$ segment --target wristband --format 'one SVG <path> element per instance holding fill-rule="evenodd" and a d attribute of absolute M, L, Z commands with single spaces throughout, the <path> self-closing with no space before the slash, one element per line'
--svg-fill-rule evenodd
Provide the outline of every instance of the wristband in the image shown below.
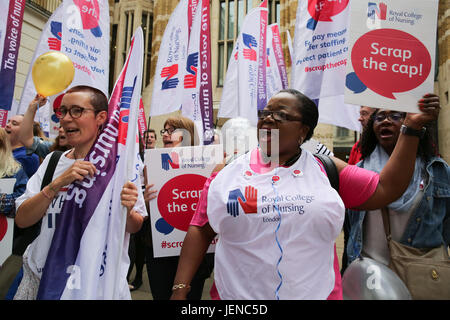
<path fill-rule="evenodd" d="M 50 200 L 51 200 L 55 197 L 54 196 L 52 197 L 46 193 L 45 188 L 45 186 L 41 191 L 41 192 L 44 196 L 45 197 Z"/>
<path fill-rule="evenodd" d="M 47 185 L 50 189 L 51 190 L 56 194 L 60 191 L 59 190 L 55 190 L 52 185 L 52 183 L 50 183 Z"/>
<path fill-rule="evenodd" d="M 400 132 L 403 134 L 411 136 L 416 136 L 420 138 L 420 139 L 423 138 L 424 135 L 426 131 L 426 129 L 424 126 L 422 129 L 418 130 L 405 126 L 407 125 L 402 125 L 400 129 Z"/>
<path fill-rule="evenodd" d="M 179 283 L 181 284 L 177 284 L 172 287 L 172 291 L 174 291 L 178 289 L 181 289 L 186 288 L 190 290 L 191 287 L 189 287 L 191 286 L 183 283 Z"/>

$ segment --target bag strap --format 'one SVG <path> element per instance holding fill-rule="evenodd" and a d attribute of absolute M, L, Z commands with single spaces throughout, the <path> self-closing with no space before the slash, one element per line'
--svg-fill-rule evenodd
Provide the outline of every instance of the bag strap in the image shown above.
<path fill-rule="evenodd" d="M 329 156 L 322 154 L 317 154 L 318 153 L 314 154 L 314 156 L 321 161 L 324 167 L 331 185 L 338 193 L 339 191 L 339 174 L 336 166 L 334 162 Z"/>
<path fill-rule="evenodd" d="M 15 225 L 14 232 L 14 236 L 13 247 L 12 254 L 22 256 L 29 244 L 33 242 L 34 240 L 40 233 L 42 218 L 32 226 L 25 228 L 17 228 Z M 41 184 L 41 190 L 52 181 L 54 172 L 58 162 L 60 158 L 63 153 L 62 151 L 54 151 L 50 159 Z"/>
<path fill-rule="evenodd" d="M 54 172 L 61 156 L 62 156 L 63 152 L 61 151 L 54 151 L 50 158 L 49 163 L 46 169 L 41 185 L 41 190 L 51 182 L 53 178 Z"/>
<path fill-rule="evenodd" d="M 391 239 L 391 234 L 390 221 L 388 209 L 387 207 L 382 207 L 384 208 L 381 208 L 383 224 L 384 229 L 387 241 L 389 242 Z"/>

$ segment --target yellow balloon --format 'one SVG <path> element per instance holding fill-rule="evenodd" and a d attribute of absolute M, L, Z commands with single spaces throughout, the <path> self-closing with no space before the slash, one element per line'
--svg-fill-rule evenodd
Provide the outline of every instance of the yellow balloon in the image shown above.
<path fill-rule="evenodd" d="M 35 62 L 32 69 L 32 78 L 36 89 L 38 93 L 46 97 L 54 95 L 61 92 L 69 86 L 74 77 L 75 70 L 72 62 L 69 57 L 62 53 L 57 51 L 52 51 L 43 54 L 38 57 Z"/>

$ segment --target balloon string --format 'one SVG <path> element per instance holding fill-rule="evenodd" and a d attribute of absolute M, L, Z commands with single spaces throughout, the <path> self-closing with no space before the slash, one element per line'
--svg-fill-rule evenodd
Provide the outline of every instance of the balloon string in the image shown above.
<path fill-rule="evenodd" d="M 280 300 L 279 293 L 279 291 L 283 283 L 283 278 L 281 272 L 280 274 L 279 266 L 282 260 L 283 256 L 283 251 L 282 247 L 278 238 L 278 232 L 280 228 L 281 224 L 281 214 L 279 209 L 277 205 L 276 205 L 278 201 L 279 197 L 278 198 L 278 193 L 275 187 L 275 183 L 273 181 L 272 183 L 272 187 L 274 191 L 276 198 L 275 196 L 274 206 L 278 214 L 279 220 L 278 225 L 275 231 L 275 237 L 277 245 L 281 253 L 277 263 L 277 272 L 280 279 L 280 282 L 276 289 L 275 295 L 277 300 Z"/>

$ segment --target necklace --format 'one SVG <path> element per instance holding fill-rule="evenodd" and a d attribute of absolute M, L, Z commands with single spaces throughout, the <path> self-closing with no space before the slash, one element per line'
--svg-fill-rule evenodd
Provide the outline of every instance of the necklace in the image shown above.
<path fill-rule="evenodd" d="M 301 155 L 301 150 L 300 148 L 300 152 L 292 157 L 283 164 L 283 166 L 288 167 L 295 163 L 299 158 Z"/>

